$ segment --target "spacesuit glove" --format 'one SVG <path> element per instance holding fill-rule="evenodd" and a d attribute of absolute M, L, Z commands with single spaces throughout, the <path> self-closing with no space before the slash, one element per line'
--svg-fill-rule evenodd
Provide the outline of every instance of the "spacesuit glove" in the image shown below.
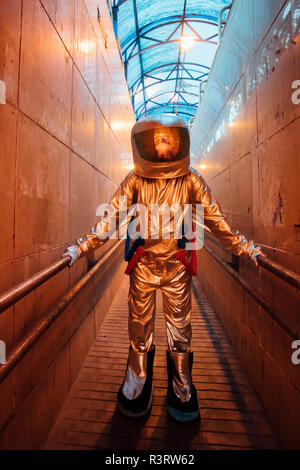
<path fill-rule="evenodd" d="M 244 254 L 246 255 L 251 262 L 255 264 L 255 266 L 258 266 L 258 256 L 264 256 L 260 246 L 255 245 L 253 241 L 247 241 L 245 248 Z"/>
<path fill-rule="evenodd" d="M 81 257 L 82 253 L 81 249 L 80 248 L 77 244 L 73 244 L 75 245 L 70 245 L 65 251 L 62 256 L 63 257 L 70 257 L 70 261 L 69 266 L 71 266 Z"/>

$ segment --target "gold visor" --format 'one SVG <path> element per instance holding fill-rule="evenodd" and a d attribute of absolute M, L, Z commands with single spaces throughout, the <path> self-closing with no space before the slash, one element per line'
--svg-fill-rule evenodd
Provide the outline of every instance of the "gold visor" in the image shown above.
<path fill-rule="evenodd" d="M 151 162 L 172 162 L 181 160 L 188 156 L 190 143 L 189 133 L 187 129 L 182 127 L 161 127 L 147 130 L 134 134 L 134 139 L 140 156 L 145 160 Z"/>

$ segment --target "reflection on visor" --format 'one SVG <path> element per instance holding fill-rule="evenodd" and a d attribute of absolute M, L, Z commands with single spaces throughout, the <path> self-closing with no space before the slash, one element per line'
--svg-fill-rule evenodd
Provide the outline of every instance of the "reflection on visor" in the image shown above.
<path fill-rule="evenodd" d="M 157 162 L 169 162 L 181 160 L 188 155 L 190 142 L 188 130 L 186 128 L 176 127 L 168 127 L 164 128 L 157 128 L 141 132 L 134 135 L 135 142 L 139 153 L 142 158 L 148 161 Z"/>

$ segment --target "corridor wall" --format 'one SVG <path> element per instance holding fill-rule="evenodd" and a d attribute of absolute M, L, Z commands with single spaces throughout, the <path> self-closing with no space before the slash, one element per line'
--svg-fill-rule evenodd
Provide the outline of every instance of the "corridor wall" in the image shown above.
<path fill-rule="evenodd" d="M 96 209 L 99 204 L 108 201 L 129 169 L 130 149 L 129 131 L 135 120 L 106 0 L 1 0 L 0 5 L 0 91 L 0 197 L 1 219 L 0 242 L 0 294 L 59 259 L 66 246 L 88 231 L 96 221 Z M 0 386 L 0 448 L 38 448 L 42 445 L 62 403 L 76 377 L 80 365 L 114 295 L 122 268 L 120 264 L 122 256 L 120 251 L 101 272 L 96 281 L 89 284 Z M 87 261 L 83 258 L 71 269 L 67 268 L 6 311 L 0 315 L 0 339 L 6 343 L 7 355 L 24 337 L 68 289 L 72 287 L 87 270 Z M 95 254 L 97 258 L 106 250 L 106 246 Z"/>
<path fill-rule="evenodd" d="M 300 161 L 299 146 L 300 124 L 300 103 L 296 80 L 300 80 L 300 17 L 299 2 L 291 0 L 234 0 L 230 14 L 195 121 L 191 136 L 193 165 L 204 177 L 215 194 L 231 225 L 260 245 L 267 256 L 286 267 L 299 273 L 300 236 L 299 187 Z M 260 308 L 206 251 L 201 250 L 198 262 L 201 279 L 251 380 L 268 413 L 270 419 L 285 446 L 300 448 L 300 423 L 298 418 L 300 414 L 300 366 L 292 363 L 292 340 L 265 311 Z M 299 309 L 299 291 L 262 268 L 257 269 L 241 258 L 239 273 L 272 304 L 282 315 L 286 317 L 294 328 L 300 330 Z M 208 236 L 205 242 L 226 261 L 232 262 L 231 256 Z"/>

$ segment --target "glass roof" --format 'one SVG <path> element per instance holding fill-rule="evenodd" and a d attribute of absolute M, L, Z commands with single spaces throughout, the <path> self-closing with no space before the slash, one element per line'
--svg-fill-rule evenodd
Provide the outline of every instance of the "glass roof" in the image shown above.
<path fill-rule="evenodd" d="M 207 79 L 216 50 L 218 42 L 218 16 L 220 9 L 229 4 L 229 0 L 115 0 L 112 4 L 115 19 L 117 19 L 117 32 L 124 63 L 125 73 L 137 120 L 147 115 L 158 113 L 176 114 L 189 123 L 195 114 L 199 103 L 200 83 Z M 180 37 L 192 37 L 192 49 L 184 50 Z"/>

